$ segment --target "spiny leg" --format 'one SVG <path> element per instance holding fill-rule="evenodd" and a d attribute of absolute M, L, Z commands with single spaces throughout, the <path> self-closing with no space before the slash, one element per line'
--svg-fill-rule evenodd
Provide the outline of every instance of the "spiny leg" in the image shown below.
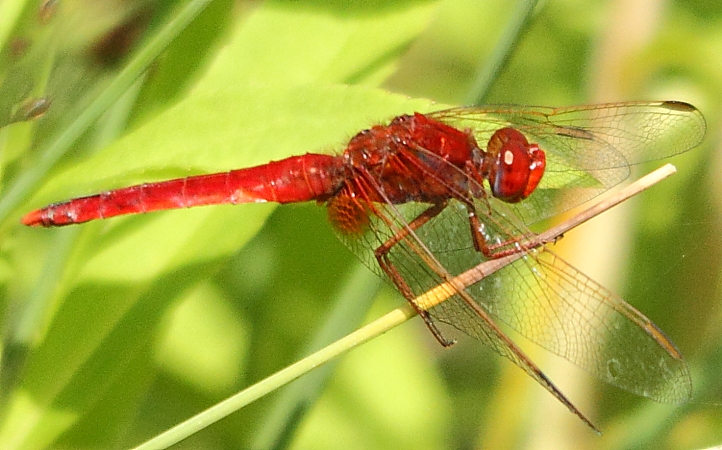
<path fill-rule="evenodd" d="M 457 198 L 466 206 L 472 240 L 475 250 L 481 253 L 488 259 L 496 259 L 518 253 L 536 247 L 545 243 L 538 243 L 534 241 L 521 248 L 519 241 L 512 239 L 497 243 L 488 243 L 486 238 L 483 233 L 486 225 L 480 221 L 474 198 L 478 198 L 482 199 L 485 212 L 489 217 L 495 213 L 489 200 L 487 191 L 483 187 L 483 177 L 479 172 L 475 165 L 468 161 L 465 168 L 465 172 L 469 179 L 475 181 L 470 184 L 470 188 L 468 195 Z M 509 246 L 514 246 L 511 248 L 504 249 Z"/>
<path fill-rule="evenodd" d="M 480 222 L 474 203 L 469 202 L 464 202 L 468 214 L 471 234 L 475 250 L 482 253 L 487 258 L 492 259 L 496 259 L 526 251 L 536 248 L 551 242 L 556 242 L 556 239 L 551 241 L 543 241 L 536 238 L 536 236 L 532 239 L 526 239 L 522 241 L 512 238 L 505 241 L 492 244 L 488 243 L 482 231 L 486 226 Z"/>
<path fill-rule="evenodd" d="M 374 253 L 380 267 L 386 273 L 402 294 L 412 306 L 424 321 L 426 325 L 440 344 L 445 347 L 453 345 L 455 341 L 446 339 L 433 321 L 429 313 L 417 305 L 414 300 L 416 296 L 414 292 L 408 285 L 393 263 L 389 259 L 389 253 L 394 246 L 405 239 L 416 230 L 441 213 L 448 204 L 448 202 L 442 202 L 433 205 L 421 213 L 412 221 L 397 231 L 395 235 L 390 238 L 376 249 Z"/>

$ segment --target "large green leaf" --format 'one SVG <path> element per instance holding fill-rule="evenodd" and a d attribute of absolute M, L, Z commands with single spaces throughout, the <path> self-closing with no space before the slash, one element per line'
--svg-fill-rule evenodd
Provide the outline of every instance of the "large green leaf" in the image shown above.
<path fill-rule="evenodd" d="M 306 8 L 295 4 L 271 3 L 257 10 L 241 24 L 189 94 L 104 149 L 56 174 L 31 201 L 35 205 L 142 181 L 239 168 L 305 152 L 342 150 L 342 144 L 357 131 L 401 113 L 432 108 L 430 101 L 410 99 L 368 87 L 340 85 L 345 81 L 376 80 L 423 27 L 430 10 L 427 4 L 409 4 L 373 14 L 373 8 L 348 16 L 314 6 Z M 216 271 L 221 260 L 237 251 L 260 228 L 272 208 L 260 204 L 158 213 L 142 217 L 120 218 L 86 225 L 63 283 L 54 290 L 58 306 L 39 346 L 30 353 L 19 388 L 11 395 L 8 412 L 0 430 L 0 448 L 41 448 L 52 443 L 101 401 L 116 400 L 112 407 L 128 410 L 137 405 L 137 394 L 118 400 L 107 391 L 122 382 L 128 367 L 135 364 L 140 371 L 152 370 L 139 358 L 155 333 L 155 327 L 173 301 L 198 282 Z M 59 233 L 33 229 L 32 233 Z M 134 392 L 147 385 L 139 382 Z"/>

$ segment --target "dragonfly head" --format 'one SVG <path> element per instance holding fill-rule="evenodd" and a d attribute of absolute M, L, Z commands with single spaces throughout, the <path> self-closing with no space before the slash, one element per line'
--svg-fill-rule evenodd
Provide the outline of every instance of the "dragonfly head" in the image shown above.
<path fill-rule="evenodd" d="M 490 139 L 482 164 L 482 174 L 489 182 L 493 196 L 509 203 L 516 203 L 528 197 L 537 187 L 544 173 L 546 162 L 544 151 L 536 144 L 530 144 L 522 133 L 513 128 L 503 128 L 496 131 Z"/>

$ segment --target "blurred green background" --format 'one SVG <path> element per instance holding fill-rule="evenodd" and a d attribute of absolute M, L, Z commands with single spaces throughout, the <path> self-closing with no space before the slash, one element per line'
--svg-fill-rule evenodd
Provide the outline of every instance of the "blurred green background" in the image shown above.
<path fill-rule="evenodd" d="M 508 2 L 463 0 L 376 2 L 255 2 L 213 1 L 176 37 L 169 29 L 185 6 L 203 2 L 120 1 L 7 1 L 0 3 L 0 266 L 3 350 L 0 371 L 0 449 L 130 448 L 299 359 L 348 286 L 363 299 L 379 285 L 334 236 L 322 208 L 312 204 L 223 206 L 115 219 L 58 230 L 27 229 L 18 224 L 20 214 L 47 203 L 133 183 L 242 167 L 305 152 L 338 150 L 355 132 L 399 114 L 465 104 L 477 73 L 486 67 L 518 5 Z M 556 106 L 626 100 L 683 100 L 698 106 L 708 121 L 708 135 L 702 146 L 673 160 L 680 173 L 641 196 L 569 234 L 557 247 L 567 260 L 644 312 L 676 342 L 692 369 L 695 395 L 687 405 L 661 405 L 602 384 L 554 355 L 532 349 L 532 357 L 605 434 L 597 436 L 515 366 L 474 341 L 463 339 L 449 350 L 440 347 L 417 318 L 343 357 L 288 436 L 270 415 L 280 395 L 268 396 L 175 446 L 188 449 L 265 448 L 264 439 L 279 439 L 291 448 L 697 449 L 722 444 L 722 354 L 720 302 L 720 158 L 717 153 L 722 85 L 722 4 L 715 1 L 614 0 L 610 1 L 548 0 L 539 4 L 483 102 Z M 363 305 L 342 327 L 373 319 L 403 302 L 400 296 L 385 284 L 368 311 Z M 137 60 L 154 59 L 147 72 Z M 154 50 L 159 35 L 170 42 Z"/>

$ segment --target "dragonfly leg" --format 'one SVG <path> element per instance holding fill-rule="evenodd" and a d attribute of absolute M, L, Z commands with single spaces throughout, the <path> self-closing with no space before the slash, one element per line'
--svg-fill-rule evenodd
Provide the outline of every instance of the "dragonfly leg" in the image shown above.
<path fill-rule="evenodd" d="M 389 253 L 394 246 L 406 239 L 416 230 L 441 213 L 448 204 L 448 202 L 441 202 L 433 205 L 423 212 L 406 226 L 403 227 L 393 236 L 376 249 L 374 253 L 380 267 L 387 275 L 402 294 L 412 306 L 424 321 L 426 325 L 437 340 L 442 346 L 447 347 L 453 345 L 456 341 L 446 339 L 436 325 L 428 312 L 420 307 L 415 301 L 416 295 L 403 278 L 389 258 Z"/>
<path fill-rule="evenodd" d="M 473 203 L 465 203 L 468 214 L 471 234 L 475 249 L 489 259 L 496 259 L 522 252 L 526 252 L 534 248 L 536 248 L 551 242 L 556 242 L 556 240 L 548 242 L 538 239 L 533 235 L 531 239 L 527 238 L 520 240 L 511 239 L 503 242 L 489 244 L 483 234 L 485 225 L 481 223 Z"/>

